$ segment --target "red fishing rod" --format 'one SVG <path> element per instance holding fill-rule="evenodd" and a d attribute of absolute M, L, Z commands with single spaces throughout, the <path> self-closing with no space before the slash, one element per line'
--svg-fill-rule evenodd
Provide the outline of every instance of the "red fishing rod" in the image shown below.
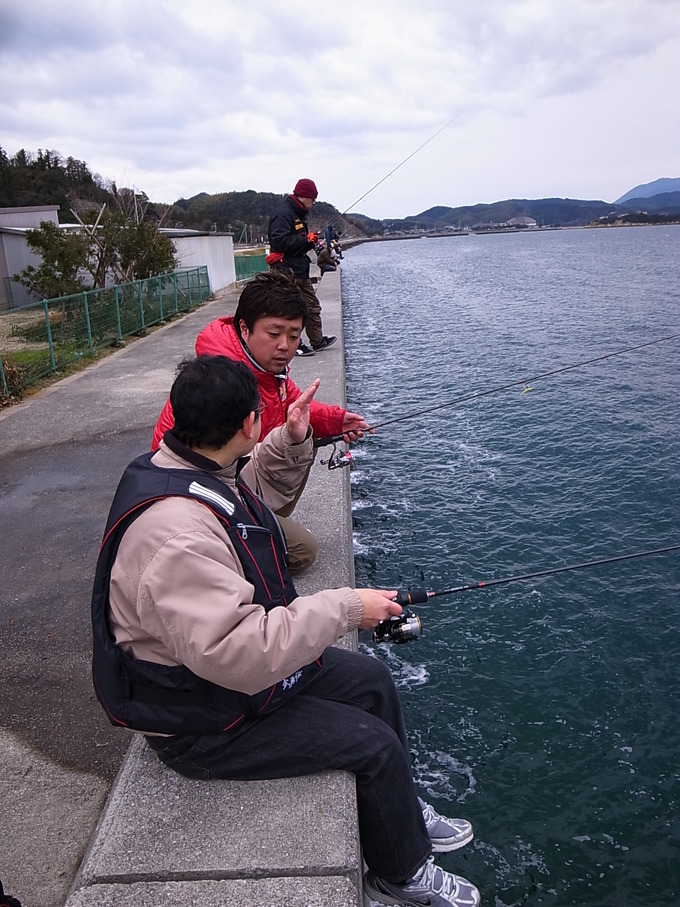
<path fill-rule="evenodd" d="M 680 550 L 680 544 L 674 545 L 558 567 L 549 568 L 524 574 L 501 578 L 479 581 L 447 589 L 435 591 L 423 588 L 405 589 L 399 590 L 393 600 L 404 607 L 402 614 L 382 621 L 376 626 L 373 637 L 376 642 L 391 641 L 395 643 L 406 643 L 422 636 L 422 620 L 412 611 L 409 606 L 428 602 L 431 598 L 497 586 L 530 579 L 555 575 L 560 573 L 594 567 L 638 558 L 654 556 Z"/>

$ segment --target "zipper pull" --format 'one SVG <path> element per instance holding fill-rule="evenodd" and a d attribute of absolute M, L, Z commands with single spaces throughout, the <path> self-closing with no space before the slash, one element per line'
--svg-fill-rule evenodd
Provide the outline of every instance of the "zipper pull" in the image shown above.
<path fill-rule="evenodd" d="M 242 523 L 237 523 L 237 528 L 240 532 L 242 539 L 246 540 L 248 536 L 246 525 Z"/>

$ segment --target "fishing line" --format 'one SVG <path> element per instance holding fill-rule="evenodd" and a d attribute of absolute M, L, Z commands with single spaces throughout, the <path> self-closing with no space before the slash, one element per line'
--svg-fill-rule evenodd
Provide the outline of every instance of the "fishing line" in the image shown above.
<path fill-rule="evenodd" d="M 381 179 L 327 225 L 326 229 L 334 224 L 347 213 L 398 170 L 421 150 L 438 136 L 442 132 L 456 119 L 460 116 L 460 112 L 453 117 L 403 160 Z"/>
<path fill-rule="evenodd" d="M 424 408 L 402 416 L 376 423 L 363 430 L 364 433 L 373 431 L 379 428 L 403 422 L 421 415 L 433 412 L 494 394 L 522 384 L 528 387 L 530 382 L 534 382 L 624 354 L 657 344 L 674 340 L 680 337 L 679 333 L 649 341 L 565 366 L 525 378 L 518 379 L 495 387 L 456 398 L 451 401 Z M 323 446 L 343 440 L 343 434 L 318 438 L 314 442 L 315 447 Z"/>
<path fill-rule="evenodd" d="M 639 558 L 659 555 L 680 549 L 680 543 L 670 546 L 621 555 L 564 566 L 545 569 L 524 574 L 501 578 L 481 581 L 447 589 L 435 591 L 422 588 L 418 588 L 411 590 L 399 590 L 394 600 L 403 606 L 427 602 L 430 598 L 500 585 L 577 570 Z"/>

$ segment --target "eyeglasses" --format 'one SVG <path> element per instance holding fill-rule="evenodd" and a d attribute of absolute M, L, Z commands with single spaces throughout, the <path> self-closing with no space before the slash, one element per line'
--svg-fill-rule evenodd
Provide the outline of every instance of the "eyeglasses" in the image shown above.
<path fill-rule="evenodd" d="M 267 403 L 260 403 L 260 404 L 255 411 L 259 414 L 257 415 L 262 415 L 262 414 L 267 407 Z"/>

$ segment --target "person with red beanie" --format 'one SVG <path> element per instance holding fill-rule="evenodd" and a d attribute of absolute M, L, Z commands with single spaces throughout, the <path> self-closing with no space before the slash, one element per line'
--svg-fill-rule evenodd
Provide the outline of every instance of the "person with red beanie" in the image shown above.
<path fill-rule="evenodd" d="M 270 217 L 268 233 L 271 254 L 266 259 L 272 269 L 291 271 L 308 307 L 308 316 L 305 326 L 311 349 L 301 342 L 298 355 L 309 355 L 327 348 L 336 342 L 336 337 L 323 335 L 320 305 L 309 275 L 311 261 L 306 253 L 315 247 L 319 235 L 309 231 L 307 219 L 318 195 L 317 187 L 311 179 L 302 178 L 296 184 L 293 191 Z"/>

